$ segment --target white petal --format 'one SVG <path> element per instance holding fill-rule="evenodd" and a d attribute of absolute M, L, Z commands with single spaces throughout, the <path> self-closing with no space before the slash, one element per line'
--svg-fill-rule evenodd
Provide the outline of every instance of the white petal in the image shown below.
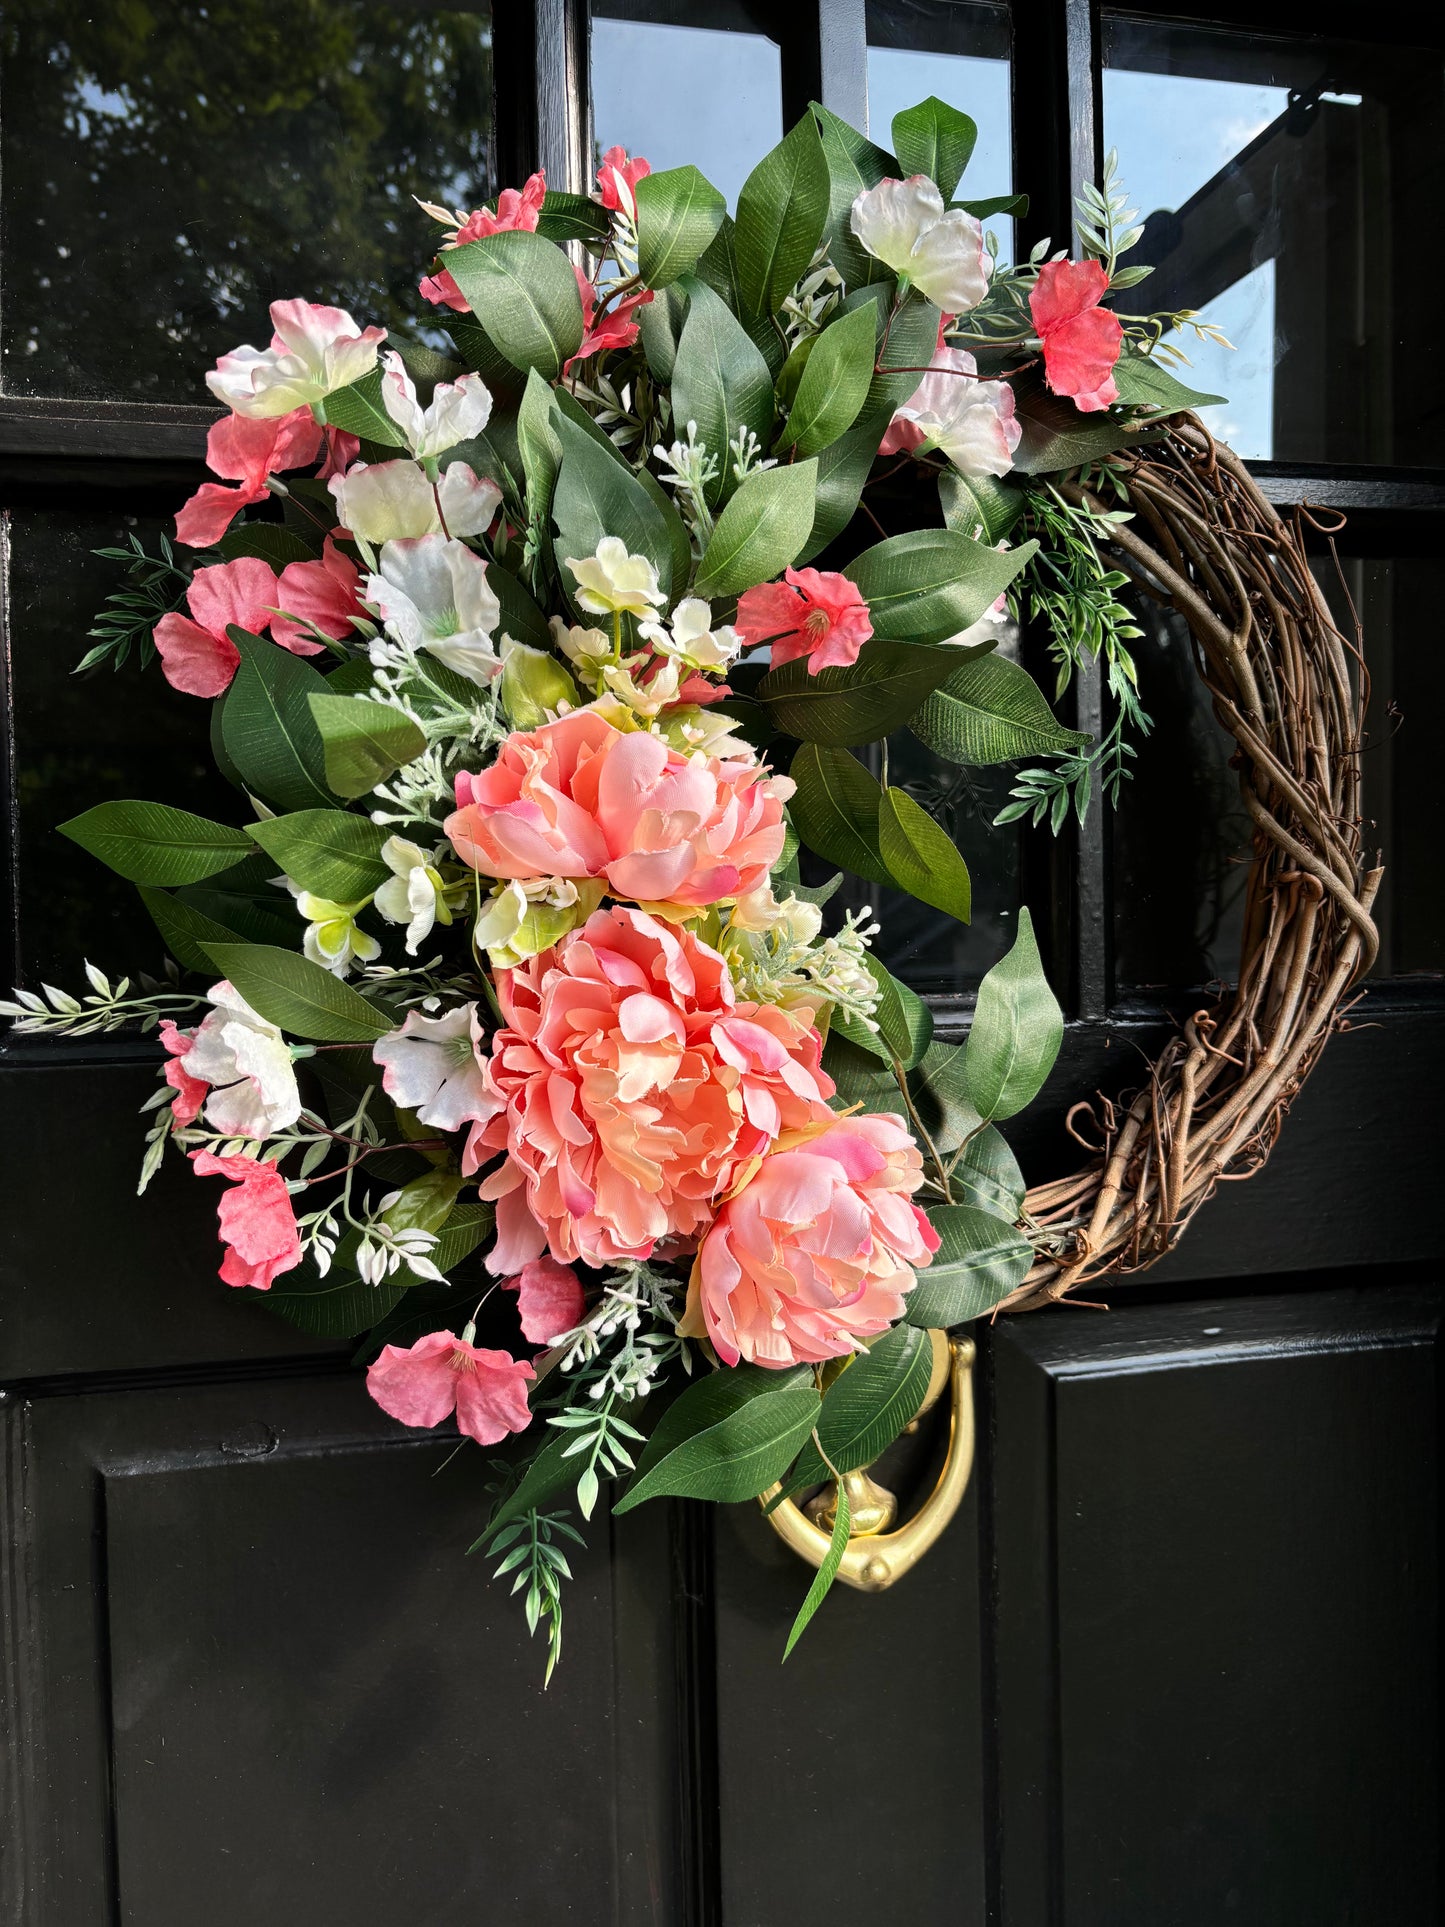
<path fill-rule="evenodd" d="M 987 293 L 991 262 L 983 242 L 982 226 L 977 218 L 960 209 L 951 209 L 920 233 L 904 271 L 920 291 L 946 313 L 959 315 L 978 305 Z"/>
<path fill-rule="evenodd" d="M 853 231 L 866 250 L 897 272 L 912 275 L 911 257 L 921 234 L 944 214 L 944 203 L 936 184 L 921 175 L 901 181 L 887 179 L 860 193 L 853 202 L 850 216 Z"/>

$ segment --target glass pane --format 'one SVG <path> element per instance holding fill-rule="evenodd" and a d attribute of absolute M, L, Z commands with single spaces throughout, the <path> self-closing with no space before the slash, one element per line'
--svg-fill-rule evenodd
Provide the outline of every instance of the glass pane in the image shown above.
<path fill-rule="evenodd" d="M 219 352 L 259 337 L 269 301 L 299 294 L 334 302 L 378 323 L 409 322 L 419 311 L 415 282 L 437 231 L 411 197 L 471 208 L 493 192 L 490 7 L 436 12 L 350 0 L 279 7 L 270 0 L 228 0 L 224 7 L 199 8 L 181 0 L 148 0 L 146 7 L 97 7 L 58 0 L 8 0 L 0 37 L 0 175 L 5 297 L 0 366 L 9 393 L 204 401 L 201 371 Z"/>
<path fill-rule="evenodd" d="M 1104 19 L 1104 140 L 1117 149 L 1132 201 L 1148 218 L 1135 258 L 1157 268 L 1137 297 L 1153 311 L 1200 310 L 1220 325 L 1239 352 L 1186 342 L 1197 387 L 1230 397 L 1205 414 L 1212 428 L 1247 458 L 1431 466 L 1439 461 L 1437 425 L 1443 386 L 1432 343 L 1445 282 L 1439 251 L 1420 242 L 1436 230 L 1438 136 L 1445 99 L 1445 61 L 1439 51 L 1315 38 L 1284 39 L 1119 16 Z"/>
<path fill-rule="evenodd" d="M 159 972 L 165 950 L 135 889 L 57 832 L 55 826 L 101 801 L 133 797 L 170 803 L 220 821 L 241 821 L 243 801 L 215 770 L 207 740 L 211 705 L 169 688 L 155 662 L 142 672 L 134 655 L 118 672 L 104 666 L 79 677 L 72 674 L 104 598 L 121 580 L 117 566 L 90 553 L 99 546 L 121 544 L 132 531 L 155 554 L 160 523 L 127 516 L 104 517 L 29 510 L 9 514 L 9 673 L 14 710 L 21 958 L 26 981 L 76 986 L 85 957 L 112 973 Z"/>
<path fill-rule="evenodd" d="M 932 95 L 968 114 L 978 125 L 978 141 L 958 193 L 976 201 L 1013 192 L 1010 109 L 1010 28 L 1008 7 L 963 0 L 867 0 L 869 132 L 879 147 L 891 147 L 891 121 L 898 112 Z M 1012 222 L 993 222 L 1002 244 L 1009 236 Z"/>
<path fill-rule="evenodd" d="M 1140 744 L 1135 777 L 1125 789 L 1113 829 L 1117 977 L 1122 988 L 1182 988 L 1236 979 L 1252 833 L 1229 762 L 1233 747 L 1213 718 L 1209 698 L 1194 669 L 1184 625 L 1147 603 L 1138 615 L 1149 636 L 1139 655 L 1144 699 L 1157 723 L 1153 736 Z M 1412 559 L 1318 562 L 1315 571 L 1346 637 L 1354 636 L 1351 602 L 1360 617 L 1371 690 L 1364 768 L 1365 847 L 1383 850 L 1387 878 L 1376 911 L 1383 941 L 1376 976 L 1445 972 L 1445 909 L 1437 883 L 1436 774 L 1428 722 L 1436 706 L 1436 670 L 1428 645 L 1445 592 L 1445 561 Z"/>
<path fill-rule="evenodd" d="M 755 9 L 731 0 L 681 6 L 662 0 L 603 0 L 592 9 L 591 80 L 596 160 L 614 144 L 648 159 L 655 171 L 692 163 L 724 194 L 731 208 L 752 167 L 782 138 L 781 59 L 778 43 L 756 27 Z"/>

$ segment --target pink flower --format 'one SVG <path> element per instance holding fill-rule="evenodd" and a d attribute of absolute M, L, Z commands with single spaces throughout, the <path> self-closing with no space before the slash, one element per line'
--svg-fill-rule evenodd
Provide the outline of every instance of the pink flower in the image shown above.
<path fill-rule="evenodd" d="M 738 1004 L 724 959 L 691 934 L 628 906 L 600 910 L 557 947 L 496 978 L 506 1028 L 495 1033 L 487 1074 L 496 1112 L 470 1132 L 462 1166 L 468 1175 L 496 1151 L 507 1157 L 481 1184 L 480 1195 L 497 1201 L 498 1240 L 487 1266 L 498 1275 L 514 1274 L 547 1248 L 557 1261 L 596 1264 L 649 1256 L 661 1242 L 687 1250 L 712 1220 L 715 1200 L 730 1187 L 740 1162 L 764 1152 L 780 1132 L 819 1116 L 834 1086 L 820 1067 L 821 1039 L 806 1020 L 770 1005 Z"/>
<path fill-rule="evenodd" d="M 310 623 L 326 635 L 339 640 L 351 634 L 353 616 L 361 613 L 358 593 L 361 577 L 357 567 L 337 549 L 333 537 L 326 537 L 320 561 L 292 562 L 283 569 L 276 589 L 274 606 L 289 613 L 271 618 L 271 632 L 276 641 L 297 655 L 317 654 L 324 648 L 292 616 Z"/>
<path fill-rule="evenodd" d="M 927 441 L 941 450 L 963 474 L 1003 476 L 1011 470 L 1013 454 L 1023 436 L 1012 389 L 1004 382 L 978 379 L 976 360 L 965 351 L 946 345 L 943 333 L 950 317 L 944 316 L 940 324 L 938 346 L 916 391 L 895 413 L 879 447 L 880 457 L 917 448 Z"/>
<path fill-rule="evenodd" d="M 255 419 L 233 414 L 214 422 L 207 434 L 207 464 L 213 473 L 239 485 L 234 488 L 207 482 L 183 505 L 176 518 L 177 539 L 191 548 L 209 548 L 219 541 L 240 509 L 265 499 L 267 476 L 311 464 L 317 457 L 323 434 L 307 408 L 299 408 L 286 415 Z"/>
<path fill-rule="evenodd" d="M 1057 261 L 1042 265 L 1029 299 L 1033 323 L 1042 343 L 1047 386 L 1053 393 L 1072 398 L 1081 412 L 1098 412 L 1116 402 L 1119 393 L 1112 375 L 1121 350 L 1124 328 L 1116 315 L 1098 306 L 1109 286 L 1103 266 L 1093 259 L 1079 262 Z"/>
<path fill-rule="evenodd" d="M 270 565 L 258 557 L 243 557 L 231 562 L 203 568 L 195 573 L 186 595 L 191 618 L 172 611 L 161 618 L 153 633 L 167 681 L 178 690 L 202 697 L 217 697 L 230 685 L 240 661 L 239 652 L 225 633 L 229 624 L 257 634 L 265 629 L 277 604 L 277 579 Z"/>
<path fill-rule="evenodd" d="M 444 246 L 442 252 L 503 231 L 536 231 L 546 192 L 545 170 L 537 170 L 520 190 L 504 189 L 499 196 L 496 214 L 485 208 L 473 212 Z M 418 286 L 420 294 L 433 305 L 445 305 L 459 313 L 471 313 L 470 305 L 450 273 L 443 265 L 435 277 L 424 277 Z"/>
<path fill-rule="evenodd" d="M 315 479 L 329 482 L 334 475 L 343 475 L 359 456 L 360 442 L 358 437 L 328 424 L 324 431 L 325 441 L 325 455 Z"/>
<path fill-rule="evenodd" d="M 209 1082 L 191 1074 L 182 1062 L 194 1044 L 194 1033 L 181 1031 L 171 1018 L 162 1018 L 159 1027 L 160 1040 L 170 1059 L 164 1069 L 164 1079 L 177 1093 L 171 1104 L 173 1128 L 180 1130 L 190 1125 L 199 1114 L 210 1088 Z"/>
<path fill-rule="evenodd" d="M 604 312 L 600 323 L 596 323 L 596 293 L 592 283 L 582 271 L 574 266 L 583 312 L 583 337 L 576 352 L 564 365 L 564 374 L 570 373 L 574 366 L 602 352 L 628 347 L 638 338 L 639 326 L 633 317 L 637 308 L 653 300 L 652 290 L 642 290 L 627 296 Z"/>
<path fill-rule="evenodd" d="M 748 758 L 686 757 L 649 732 L 620 733 L 592 709 L 581 709 L 530 732 L 515 732 L 504 741 L 492 766 L 478 774 L 456 776 L 457 809 L 444 826 L 460 861 L 488 876 L 525 881 L 544 877 L 605 878 L 612 894 L 641 902 L 702 907 L 755 889 L 781 853 L 784 839 L 782 807 L 793 786 Z"/>
<path fill-rule="evenodd" d="M 679 1328 L 689 1336 L 707 1336 L 726 1365 L 747 1361 L 775 1369 L 828 1359 L 856 1349 L 856 1341 L 880 1334 L 900 1317 L 917 1268 L 928 1265 L 940 1242 L 925 1214 L 909 1201 L 923 1177 L 921 1157 L 900 1116 L 860 1115 L 830 1121 L 773 1150 L 737 1192 L 723 1203 L 698 1252 L 691 1279 L 687 1312 Z"/>
<path fill-rule="evenodd" d="M 519 1312 L 523 1335 L 532 1343 L 547 1345 L 578 1325 L 585 1314 L 585 1299 L 582 1287 L 572 1269 L 545 1256 L 527 1263 L 515 1279 L 504 1281 L 505 1288 L 518 1290 Z"/>
<path fill-rule="evenodd" d="M 364 377 L 376 364 L 379 345 L 386 337 L 386 330 L 376 327 L 361 328 L 347 311 L 293 299 L 271 303 L 270 316 L 274 332 L 268 350 L 258 350 L 247 344 L 221 357 L 205 382 L 213 395 L 239 415 L 262 418 L 284 416 L 323 400 L 327 395 Z"/>
<path fill-rule="evenodd" d="M 650 163 L 642 157 L 629 158 L 624 148 L 614 145 L 607 150 L 598 169 L 597 180 L 600 198 L 604 207 L 613 211 L 624 209 L 630 217 L 635 217 L 636 205 L 634 192 L 637 182 L 651 173 Z"/>
<path fill-rule="evenodd" d="M 275 1164 L 240 1155 L 220 1157 L 204 1150 L 190 1154 L 197 1175 L 219 1175 L 236 1181 L 236 1188 L 223 1195 L 218 1209 L 220 1238 L 228 1247 L 220 1269 L 220 1278 L 231 1286 L 268 1290 L 276 1276 L 295 1268 L 301 1261 L 301 1247 L 287 1185 Z"/>
<path fill-rule="evenodd" d="M 510 1434 L 523 1431 L 531 1421 L 525 1385 L 534 1378 L 533 1366 L 502 1351 L 479 1347 L 446 1331 L 426 1334 L 408 1349 L 387 1344 L 367 1371 L 367 1390 L 385 1412 L 409 1426 L 434 1427 L 455 1409 L 459 1430 L 482 1444 L 494 1445 Z"/>
<path fill-rule="evenodd" d="M 867 604 L 857 587 L 845 576 L 832 572 L 787 568 L 783 583 L 768 583 L 745 591 L 738 604 L 736 626 L 746 648 L 772 642 L 771 665 L 773 669 L 797 657 L 807 657 L 810 676 L 827 667 L 851 665 L 873 632 Z"/>

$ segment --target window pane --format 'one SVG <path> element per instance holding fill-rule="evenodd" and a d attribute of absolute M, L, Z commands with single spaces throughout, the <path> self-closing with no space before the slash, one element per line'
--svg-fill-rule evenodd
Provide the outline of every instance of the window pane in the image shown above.
<path fill-rule="evenodd" d="M 1187 343 L 1195 386 L 1230 397 L 1205 415 L 1212 428 L 1248 458 L 1349 463 L 1436 465 L 1442 382 L 1432 343 L 1445 280 L 1438 249 L 1421 245 L 1437 228 L 1437 141 L 1445 99 L 1445 62 L 1438 50 L 1377 46 L 1312 37 L 1293 40 L 1107 15 L 1104 26 L 1104 123 L 1106 144 L 1117 148 L 1132 202 L 1148 217 L 1136 258 L 1157 268 L 1138 296 L 1153 310 L 1200 309 L 1221 327 L 1238 351 Z"/>
<path fill-rule="evenodd" d="M 435 12 L 349 0 L 235 0 L 204 9 L 180 0 L 151 0 L 144 8 L 8 0 L 0 46 L 0 183 L 5 301 L 0 366 L 8 392 L 199 401 L 204 364 L 245 339 L 259 343 L 269 301 L 299 294 L 336 303 L 379 323 L 407 322 L 419 312 L 415 286 L 436 231 L 412 196 L 470 208 L 493 192 L 490 8 Z"/>
<path fill-rule="evenodd" d="M 686 5 L 660 0 L 604 0 L 593 8 L 591 35 L 591 81 L 596 160 L 614 144 L 647 158 L 656 171 L 692 163 L 724 194 L 731 208 L 752 167 L 782 138 L 781 59 L 777 42 L 755 28 L 754 10 L 732 0 Z"/>

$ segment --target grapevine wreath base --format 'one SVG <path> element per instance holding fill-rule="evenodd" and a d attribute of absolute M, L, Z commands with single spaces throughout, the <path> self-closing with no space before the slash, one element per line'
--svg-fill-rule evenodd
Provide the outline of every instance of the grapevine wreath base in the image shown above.
<path fill-rule="evenodd" d="M 1059 1238 L 999 1310 L 1032 1310 L 1054 1302 L 1084 1282 L 1145 1269 L 1170 1249 L 1220 1182 L 1250 1177 L 1266 1163 L 1290 1106 L 1379 950 L 1371 911 L 1384 870 L 1361 853 L 1360 758 L 1368 685 L 1357 647 L 1340 634 L 1306 559 L 1300 510 L 1287 520 L 1269 503 L 1237 456 L 1186 415 L 1159 441 L 1118 460 L 1137 519 L 1113 530 L 1115 558 L 1143 590 L 1184 617 L 1217 719 L 1235 742 L 1242 799 L 1255 828 L 1238 985 L 1189 1019 L 1168 1044 L 1131 1100 L 1079 1103 L 1069 1113 L 1069 1129 L 1083 1143 L 1090 1124 L 1100 1146 L 1081 1171 L 1027 1191 L 1026 1214 Z M 1071 477 L 1063 491 L 1081 503 L 1086 491 Z"/>

